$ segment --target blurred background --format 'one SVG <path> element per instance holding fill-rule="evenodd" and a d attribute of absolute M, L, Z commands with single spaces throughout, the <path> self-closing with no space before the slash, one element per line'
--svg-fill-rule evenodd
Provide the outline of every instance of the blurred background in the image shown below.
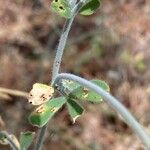
<path fill-rule="evenodd" d="M 74 73 L 87 79 L 91 79 L 96 78 L 105 80 L 110 85 L 111 93 L 119 99 L 132 113 L 150 134 L 150 88 L 149 84 L 150 78 L 150 10 L 150 0 L 102 0 L 100 9 L 93 15 L 89 17 L 77 16 L 72 27 L 66 47 L 61 68 L 62 72 Z M 51 72 L 53 60 L 55 55 L 55 51 L 64 21 L 63 19 L 49 10 L 50 0 L 0 0 L 0 87 L 4 87 L 10 89 L 17 89 L 25 92 L 29 92 L 34 82 L 50 83 L 51 78 Z M 122 120 L 120 116 L 110 107 L 105 102 L 95 105 L 90 103 L 84 105 L 86 112 L 73 124 L 68 115 L 65 107 L 50 121 L 43 150 L 59 150 L 61 149 L 70 150 L 140 150 L 144 149 L 140 141 L 126 124 Z M 1 94 L 0 95 L 0 130 L 5 130 L 16 135 L 18 138 L 20 132 L 24 132 L 28 130 L 37 132 L 38 128 L 32 126 L 28 123 L 27 118 L 33 108 L 28 104 L 26 99 L 22 97 Z M 4 146 L 0 145 L 0 150 L 8 150 L 10 146 Z M 31 150 L 34 148 L 31 145 Z"/>

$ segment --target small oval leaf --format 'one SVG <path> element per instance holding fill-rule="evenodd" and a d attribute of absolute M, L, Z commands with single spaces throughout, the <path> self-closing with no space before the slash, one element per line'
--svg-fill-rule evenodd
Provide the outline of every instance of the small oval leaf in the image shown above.
<path fill-rule="evenodd" d="M 100 5 L 100 0 L 87 0 L 87 2 L 80 10 L 80 14 L 83 15 L 89 15 L 93 14 L 96 10 L 96 8 L 97 10 Z"/>
<path fill-rule="evenodd" d="M 76 82 L 69 80 L 67 80 L 63 79 L 62 82 L 62 86 L 70 90 L 71 91 L 79 87 L 81 85 Z"/>
<path fill-rule="evenodd" d="M 28 148 L 31 144 L 33 140 L 34 134 L 34 132 L 24 132 L 26 133 L 21 133 L 20 138 L 20 150 L 27 150 Z"/>
<path fill-rule="evenodd" d="M 75 101 L 71 99 L 67 99 L 67 106 L 69 113 L 69 114 L 73 121 L 74 124 L 76 120 L 76 119 L 81 116 L 84 111 L 85 110 L 81 107 L 83 106 L 81 106 Z"/>
<path fill-rule="evenodd" d="M 93 102 L 98 102 L 102 101 L 102 97 L 96 93 L 85 88 L 85 87 L 80 86 L 78 87 L 71 92 L 70 93 L 68 96 L 71 98 L 77 99 L 90 101 Z M 108 84 L 104 81 L 100 80 L 92 80 L 91 82 L 95 84 L 103 89 L 108 92 L 110 91 Z"/>
<path fill-rule="evenodd" d="M 53 11 L 58 14 L 62 17 L 66 18 L 70 18 L 72 13 L 71 11 L 71 7 L 67 0 L 53 0 L 51 4 L 51 7 L 52 11 Z"/>
<path fill-rule="evenodd" d="M 54 98 L 42 105 L 38 107 L 30 114 L 29 118 L 28 118 L 30 123 L 35 126 L 41 127 L 45 125 L 53 116 L 63 105 L 66 101 L 67 100 L 63 97 L 57 97 L 59 98 Z"/>

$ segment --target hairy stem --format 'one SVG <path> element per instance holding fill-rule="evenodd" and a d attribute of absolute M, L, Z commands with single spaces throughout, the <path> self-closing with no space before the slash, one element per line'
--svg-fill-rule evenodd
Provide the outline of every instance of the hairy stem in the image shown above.
<path fill-rule="evenodd" d="M 52 81 L 53 83 L 55 79 L 58 74 L 62 58 L 62 57 L 66 43 L 69 32 L 71 28 L 72 22 L 73 24 L 74 17 L 73 15 L 73 18 L 69 19 L 67 19 L 64 25 L 61 36 L 59 42 L 57 49 L 55 58 L 53 66 L 52 75 Z"/>
<path fill-rule="evenodd" d="M 52 83 L 56 80 L 55 79 L 59 72 L 60 66 L 62 59 L 62 55 L 63 57 L 64 50 L 68 36 L 70 30 L 74 19 L 76 15 L 84 3 L 85 0 L 80 0 L 75 6 L 72 11 L 73 13 L 72 17 L 69 19 L 67 19 L 64 25 L 61 36 L 60 37 L 60 38 L 56 52 L 55 60 L 54 60 L 52 72 L 52 82 L 51 80 L 52 84 L 54 84 Z"/>
<path fill-rule="evenodd" d="M 107 92 L 105 91 L 101 88 L 87 80 L 77 76 L 71 74 L 65 73 L 60 73 L 56 78 L 55 82 L 56 84 L 63 79 L 66 79 L 71 80 L 77 82 L 83 86 L 95 92 L 101 96 L 105 101 L 121 115 L 126 123 L 130 126 L 133 131 L 134 131 L 145 146 L 148 149 L 150 149 L 150 136 L 145 132 L 143 128 L 136 120 L 131 114 L 117 99 Z"/>
<path fill-rule="evenodd" d="M 9 134 L 5 131 L 0 131 L 0 136 L 4 136 L 7 140 L 9 144 L 12 148 L 14 150 L 19 150 L 18 146 L 16 144 L 11 138 Z"/>
<path fill-rule="evenodd" d="M 80 0 L 74 7 L 72 11 L 72 17 L 69 19 L 67 19 L 64 25 L 60 38 L 56 52 L 56 54 L 55 59 L 53 64 L 52 75 L 51 86 L 54 83 L 55 79 L 59 72 L 60 66 L 61 63 L 64 50 L 68 36 L 70 30 L 74 19 L 76 15 L 82 6 L 85 2 L 85 0 Z M 44 126 L 43 126 L 39 132 L 39 135 L 36 142 L 35 149 L 36 150 L 41 150 L 45 135 L 48 125 L 48 123 Z M 75 4 L 74 2 L 73 4 Z"/>

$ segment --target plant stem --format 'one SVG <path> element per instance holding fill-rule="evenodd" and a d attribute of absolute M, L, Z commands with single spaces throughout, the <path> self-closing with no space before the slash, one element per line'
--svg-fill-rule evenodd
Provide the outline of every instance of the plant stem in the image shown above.
<path fill-rule="evenodd" d="M 134 131 L 145 146 L 148 149 L 150 149 L 150 136 L 145 132 L 143 128 L 136 120 L 131 114 L 117 99 L 107 92 L 103 90 L 103 89 L 87 80 L 82 78 L 75 75 L 70 74 L 66 73 L 62 73 L 57 76 L 55 81 L 54 83 L 58 84 L 60 80 L 65 79 L 71 80 L 77 82 L 83 86 L 87 88 L 92 91 L 96 92 L 98 94 L 113 108 L 122 116 L 124 120 L 131 128 Z"/>
<path fill-rule="evenodd" d="M 67 19 L 64 25 L 61 36 L 60 37 L 60 38 L 56 52 L 55 60 L 54 60 L 52 72 L 52 79 L 51 83 L 54 84 L 52 83 L 56 80 L 55 79 L 59 72 L 60 66 L 61 63 L 64 50 L 68 36 L 70 30 L 74 19 L 76 15 L 82 6 L 85 2 L 85 0 L 80 0 L 75 6 L 72 11 L 73 13 L 72 17 L 69 19 Z"/>
<path fill-rule="evenodd" d="M 3 93 L 15 96 L 27 98 L 28 97 L 28 93 L 26 92 L 21 91 L 17 90 L 16 90 L 5 88 L 0 87 L 0 92 Z"/>
<path fill-rule="evenodd" d="M 73 22 L 74 18 L 74 15 L 73 18 L 69 19 L 67 19 L 64 25 L 60 39 L 58 45 L 55 58 L 53 66 L 52 75 L 52 83 L 53 83 L 55 79 L 58 74 L 59 71 L 62 58 L 62 57 L 66 43 L 70 29 L 71 29 L 71 26 Z"/>
<path fill-rule="evenodd" d="M 52 75 L 52 79 L 51 83 L 53 83 L 54 82 L 57 75 L 59 71 L 60 66 L 62 57 L 64 50 L 64 49 L 68 35 L 69 32 L 71 28 L 72 23 L 74 19 L 74 17 L 70 19 L 67 19 L 64 25 L 63 29 L 59 42 L 56 55 L 55 58 L 53 66 Z M 37 141 L 35 145 L 35 150 L 41 150 L 43 142 L 44 142 L 44 139 L 48 124 L 47 124 L 41 128 L 39 132 L 39 135 Z"/>
<path fill-rule="evenodd" d="M 76 15 L 82 6 L 85 2 L 85 0 L 80 0 L 74 7 L 72 11 L 72 17 L 69 19 L 67 19 L 64 25 L 60 38 L 56 52 L 55 60 L 54 60 L 52 72 L 52 77 L 51 84 L 52 86 L 54 82 L 57 75 L 58 75 L 59 71 L 62 58 L 64 50 L 68 36 L 70 30 L 74 19 Z M 39 132 L 39 133 L 35 146 L 35 150 L 41 150 L 45 135 L 48 125 L 48 123 L 44 126 L 43 126 Z M 75 4 L 74 2 L 73 4 Z"/>
<path fill-rule="evenodd" d="M 19 150 L 18 146 L 17 146 L 13 140 L 11 139 L 9 134 L 5 131 L 0 131 L 0 135 L 5 137 L 7 140 L 10 146 L 11 146 L 13 150 Z"/>
<path fill-rule="evenodd" d="M 44 142 L 45 135 L 48 125 L 47 123 L 46 125 L 45 125 L 40 129 L 39 133 L 35 146 L 35 150 L 41 150 L 43 142 Z"/>

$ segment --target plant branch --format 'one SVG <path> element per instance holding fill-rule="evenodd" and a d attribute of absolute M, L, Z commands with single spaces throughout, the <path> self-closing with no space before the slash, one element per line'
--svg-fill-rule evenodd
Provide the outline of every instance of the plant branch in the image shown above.
<path fill-rule="evenodd" d="M 48 123 L 42 127 L 39 132 L 39 133 L 35 146 L 35 150 L 41 150 L 42 148 L 43 143 L 45 138 L 46 131 L 48 126 Z"/>
<path fill-rule="evenodd" d="M 52 75 L 52 81 L 53 83 L 59 71 L 60 66 L 62 58 L 62 57 L 66 43 L 69 32 L 71 28 L 72 22 L 73 24 L 74 16 L 73 18 L 67 19 L 64 25 L 61 36 L 59 42 L 57 49 L 55 58 L 53 66 Z"/>
<path fill-rule="evenodd" d="M 137 135 L 142 142 L 146 147 L 148 149 L 150 149 L 150 136 L 145 132 L 143 128 L 136 120 L 126 108 L 114 97 L 112 95 L 105 91 L 101 88 L 87 80 L 82 78 L 75 75 L 70 74 L 66 73 L 62 73 L 57 76 L 55 81 L 54 84 L 58 84 L 62 79 L 66 79 L 71 80 L 77 82 L 83 86 L 84 86 L 90 90 L 95 92 L 101 96 L 105 101 L 106 102 L 113 108 L 122 116 L 124 120 L 131 128 Z"/>
<path fill-rule="evenodd" d="M 70 30 L 74 19 L 76 15 L 84 3 L 85 0 L 80 0 L 75 6 L 72 11 L 72 15 L 73 14 L 71 18 L 66 20 L 66 21 L 63 28 L 62 33 L 60 37 L 60 38 L 56 52 L 55 60 L 54 60 L 52 72 L 52 85 L 53 83 L 55 80 L 55 79 L 59 72 L 60 66 L 61 63 L 64 50 L 68 36 Z"/>
<path fill-rule="evenodd" d="M 71 3 L 74 4 L 75 6 L 73 7 L 72 12 L 72 17 L 69 19 L 67 19 L 64 25 L 60 38 L 56 52 L 56 55 L 54 60 L 52 72 L 52 75 L 51 86 L 55 80 L 55 79 L 59 72 L 60 66 L 61 63 L 64 50 L 68 36 L 70 30 L 74 19 L 76 15 L 82 6 L 84 4 L 85 0 L 81 0 L 75 5 L 75 3 Z M 35 149 L 36 150 L 41 150 L 42 145 L 44 141 L 45 134 L 48 126 L 48 122 L 45 126 L 43 126 L 39 132 L 39 134 L 36 142 Z"/>
<path fill-rule="evenodd" d="M 7 140 L 9 144 L 13 149 L 14 150 L 19 150 L 18 146 L 17 146 L 13 140 L 11 139 L 9 134 L 5 131 L 0 131 L 0 136 L 4 136 Z"/>
<path fill-rule="evenodd" d="M 74 17 L 70 19 L 67 19 L 64 25 L 63 29 L 59 42 L 56 55 L 55 58 L 53 66 L 52 75 L 52 79 L 51 83 L 53 83 L 59 71 L 60 66 L 62 57 L 64 50 L 64 49 L 68 35 L 69 32 L 71 28 L 72 23 L 74 19 Z M 37 141 L 35 145 L 35 150 L 41 150 L 42 146 L 42 145 L 44 141 L 45 134 L 48 126 L 48 124 L 47 124 L 41 128 L 39 132 L 39 135 Z"/>
<path fill-rule="evenodd" d="M 0 93 L 2 93 L 10 95 L 22 97 L 27 98 L 28 97 L 28 93 L 26 92 L 21 91 L 17 90 L 16 90 L 5 88 L 0 87 Z"/>

